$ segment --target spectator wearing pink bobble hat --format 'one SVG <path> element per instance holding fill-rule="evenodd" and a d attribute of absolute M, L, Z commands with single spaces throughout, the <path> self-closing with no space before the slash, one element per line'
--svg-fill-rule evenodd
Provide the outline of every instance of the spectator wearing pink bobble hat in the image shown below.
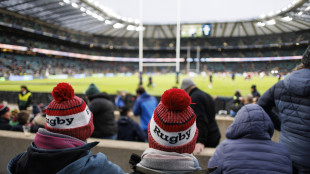
<path fill-rule="evenodd" d="M 191 107 L 190 108 L 191 99 L 185 91 L 180 89 L 171 89 L 164 92 L 162 96 L 161 101 L 156 108 L 148 125 L 148 132 L 149 148 L 145 150 L 141 157 L 133 154 L 130 161 L 136 174 L 147 173 L 176 173 L 180 174 L 187 173 L 193 173 L 197 172 L 208 173 L 208 170 L 202 171 L 196 158 L 192 154 L 195 148 L 198 135 L 198 129 L 196 126 L 196 116 Z"/>
<path fill-rule="evenodd" d="M 120 167 L 110 162 L 105 155 L 101 153 L 91 156 L 90 149 L 97 145 L 98 142 L 87 143 L 86 139 L 90 137 L 94 129 L 92 112 L 88 108 L 85 102 L 80 98 L 75 95 L 72 86 L 67 83 L 59 83 L 53 90 L 52 94 L 54 99 L 48 106 L 46 110 L 46 120 L 45 129 L 40 128 L 29 148 L 24 153 L 20 154 L 10 161 L 8 165 L 8 173 L 43 173 L 47 174 L 62 173 L 99 173 L 120 174 L 124 173 L 120 168 Z"/>

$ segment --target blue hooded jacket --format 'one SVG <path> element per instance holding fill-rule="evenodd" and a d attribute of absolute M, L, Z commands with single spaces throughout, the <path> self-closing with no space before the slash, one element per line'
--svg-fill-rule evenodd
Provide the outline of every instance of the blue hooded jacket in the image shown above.
<path fill-rule="evenodd" d="M 265 92 L 263 96 L 259 99 L 258 104 L 270 115 L 275 127 L 281 130 L 280 138 L 279 143 L 283 144 L 288 150 L 291 156 L 292 161 L 300 165 L 310 168 L 310 69 L 301 69 L 291 73 L 290 75 L 283 80 L 277 83 L 267 91 Z M 278 109 L 279 115 L 273 113 L 272 109 L 274 106 Z"/>
<path fill-rule="evenodd" d="M 77 173 L 84 174 L 82 173 L 115 174 L 124 174 L 121 168 L 109 161 L 105 155 L 101 153 L 91 156 L 90 149 L 98 144 L 98 142 L 92 142 L 79 147 L 73 148 L 50 150 L 40 149 L 35 147 L 34 143 L 31 144 L 27 151 L 18 155 L 9 162 L 7 169 L 7 174 L 18 173 L 53 173 L 62 174 Z"/>
<path fill-rule="evenodd" d="M 287 150 L 283 145 L 270 141 L 274 131 L 274 127 L 269 117 L 263 109 L 258 105 L 254 104 L 244 105 L 237 114 L 233 123 L 228 129 L 226 133 L 227 140 L 223 141 L 217 148 L 214 154 L 208 163 L 208 167 L 219 167 L 212 173 L 234 173 L 238 174 L 243 173 L 250 173 L 287 174 L 292 174 L 292 164 Z"/>
<path fill-rule="evenodd" d="M 136 116 L 140 115 L 140 121 L 141 129 L 145 131 L 146 129 L 147 131 L 149 121 L 151 118 L 155 109 L 156 108 L 158 103 L 156 98 L 150 95 L 145 92 L 138 97 L 133 107 L 133 112 Z"/>

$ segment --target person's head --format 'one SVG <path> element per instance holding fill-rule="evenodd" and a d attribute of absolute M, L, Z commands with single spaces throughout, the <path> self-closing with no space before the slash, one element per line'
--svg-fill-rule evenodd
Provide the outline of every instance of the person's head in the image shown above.
<path fill-rule="evenodd" d="M 84 141 L 92 135 L 94 129 L 93 120 L 93 115 L 86 104 L 85 101 L 78 97 L 74 95 L 74 90 L 70 84 L 66 83 L 60 83 L 52 90 L 52 95 L 54 99 L 48 106 L 46 110 L 46 120 L 45 129 L 52 132 L 68 135 L 79 139 Z"/>
<path fill-rule="evenodd" d="M 85 92 L 86 96 L 90 96 L 95 95 L 100 93 L 100 92 L 96 85 L 92 83 L 91 83 Z"/>
<path fill-rule="evenodd" d="M 121 108 L 120 115 L 123 116 L 129 116 L 130 109 L 129 108 L 125 106 L 126 107 Z"/>
<path fill-rule="evenodd" d="M 252 104 L 253 102 L 253 97 L 250 93 L 248 96 L 247 94 L 244 98 L 244 102 L 243 100 L 244 104 Z"/>
<path fill-rule="evenodd" d="M 144 88 L 145 87 L 138 87 L 136 91 L 137 96 L 139 96 L 144 93 L 146 92 Z"/>
<path fill-rule="evenodd" d="M 186 91 L 187 91 L 191 88 L 195 87 L 196 86 L 192 79 L 188 78 L 184 78 L 181 84 L 180 88 Z"/>
<path fill-rule="evenodd" d="M 8 111 L 10 111 L 9 107 L 5 106 L 2 104 L 0 104 L 0 117 L 2 117 L 8 120 L 12 119 L 11 118 L 11 113 Z"/>
<path fill-rule="evenodd" d="M 20 125 L 24 125 L 28 123 L 29 121 L 30 116 L 28 112 L 26 111 L 22 111 L 18 113 L 17 116 L 17 121 L 18 121 Z"/>
<path fill-rule="evenodd" d="M 21 92 L 23 92 L 28 91 L 27 86 L 23 85 L 21 87 Z"/>
<path fill-rule="evenodd" d="M 187 153 L 191 154 L 194 151 L 197 139 L 198 133 L 198 129 L 196 126 L 196 116 L 191 107 L 190 108 L 191 99 L 185 91 L 181 89 L 169 89 L 164 92 L 161 98 L 161 101 L 156 108 L 150 121 L 148 127 L 148 135 L 149 147 L 159 150 L 168 152 Z"/>
<path fill-rule="evenodd" d="M 255 92 L 256 90 L 256 85 L 252 85 L 251 88 L 251 92 Z"/>
<path fill-rule="evenodd" d="M 234 96 L 241 97 L 242 96 L 240 91 L 238 90 L 236 90 Z"/>

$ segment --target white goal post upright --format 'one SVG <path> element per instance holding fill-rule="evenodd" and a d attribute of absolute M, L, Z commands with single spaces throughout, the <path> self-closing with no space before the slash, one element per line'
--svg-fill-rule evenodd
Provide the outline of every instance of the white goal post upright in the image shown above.
<path fill-rule="evenodd" d="M 140 19 L 139 28 L 139 82 L 140 80 L 139 84 L 142 85 L 143 81 L 142 79 L 143 69 L 143 31 L 144 33 L 143 28 L 143 0 L 140 0 L 139 3 L 139 15 Z"/>
<path fill-rule="evenodd" d="M 176 36 L 177 36 L 176 39 L 176 84 L 179 84 L 179 80 L 180 64 L 180 12 L 181 4 L 180 0 L 177 0 L 177 28 L 176 33 L 177 31 Z"/>

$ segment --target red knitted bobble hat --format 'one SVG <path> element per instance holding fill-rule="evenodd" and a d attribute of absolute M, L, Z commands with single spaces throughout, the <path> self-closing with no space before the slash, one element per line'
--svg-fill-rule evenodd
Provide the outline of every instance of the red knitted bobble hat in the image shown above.
<path fill-rule="evenodd" d="M 75 95 L 72 86 L 67 83 L 60 83 L 52 90 L 52 95 L 54 99 L 48 106 L 46 110 L 46 121 L 45 128 L 52 132 L 64 134 L 77 138 L 84 141 L 92 135 L 94 129 L 93 120 L 93 114 L 86 105 L 85 101 Z"/>
<path fill-rule="evenodd" d="M 149 147 L 160 150 L 169 152 L 186 153 L 191 153 L 194 151 L 197 138 L 198 134 L 198 130 L 196 126 L 196 116 L 191 107 L 190 108 L 191 99 L 185 91 L 181 89 L 170 89 L 166 90 L 162 96 L 161 101 L 155 110 L 153 115 L 149 123 L 148 128 L 148 133 Z"/>

